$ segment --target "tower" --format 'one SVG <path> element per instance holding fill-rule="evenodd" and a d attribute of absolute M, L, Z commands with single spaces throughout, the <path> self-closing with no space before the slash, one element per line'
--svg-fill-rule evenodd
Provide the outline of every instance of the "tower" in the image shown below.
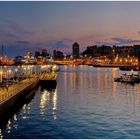
<path fill-rule="evenodd" d="M 79 44 L 76 42 L 75 42 L 72 47 L 73 55 L 73 57 L 78 58 L 79 56 Z"/>

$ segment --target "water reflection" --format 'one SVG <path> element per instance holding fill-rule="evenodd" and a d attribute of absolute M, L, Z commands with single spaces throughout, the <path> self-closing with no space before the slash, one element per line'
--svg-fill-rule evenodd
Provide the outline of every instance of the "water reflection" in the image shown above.
<path fill-rule="evenodd" d="M 52 107 L 53 111 L 53 117 L 55 121 L 57 118 L 57 89 L 56 89 L 54 94 L 53 97 L 52 103 L 53 105 L 53 109 Z"/>
<path fill-rule="evenodd" d="M 20 136 L 24 136 L 24 138 L 139 138 L 140 118 L 140 83 L 133 86 L 129 84 L 119 83 L 115 83 L 112 79 L 118 75 L 118 69 L 96 68 L 84 66 L 64 66 L 62 71 L 59 73 L 57 81 L 57 89 L 50 91 L 46 90 L 40 91 L 41 90 L 36 91 L 36 95 L 30 104 L 25 104 L 20 111 L 21 112 L 15 114 L 12 119 L 9 120 L 6 127 L 5 127 L 3 136 L 9 138 L 23 138 Z M 2 137 L 1 130 L 0 132 L 0 137 Z M 137 131 L 137 135 L 133 134 Z M 25 134 L 22 133 L 24 129 Z M 23 117 L 26 116 L 26 119 Z"/>
<path fill-rule="evenodd" d="M 47 105 L 47 103 L 49 100 L 49 95 L 50 93 L 46 90 L 45 89 L 40 98 L 40 115 L 44 115 Z"/>
<path fill-rule="evenodd" d="M 29 117 L 30 105 L 31 104 L 24 104 L 22 110 L 23 108 L 23 114 L 22 118 L 25 119 L 29 118 L 28 115 Z"/>
<path fill-rule="evenodd" d="M 11 128 L 13 127 L 11 127 L 12 123 L 11 125 L 11 119 L 9 119 L 6 127 L 7 131 L 7 133 L 10 133 L 11 132 Z"/>
<path fill-rule="evenodd" d="M 0 139 L 3 139 L 2 130 L 0 128 Z"/>
<path fill-rule="evenodd" d="M 56 115 L 57 111 L 56 113 L 57 109 L 57 87 L 56 89 L 51 91 L 45 90 L 41 93 L 40 102 L 40 115 L 42 115 L 43 116 L 46 112 L 47 109 L 51 109 L 52 110 L 52 114 L 54 119 L 57 119 L 57 113 Z"/>

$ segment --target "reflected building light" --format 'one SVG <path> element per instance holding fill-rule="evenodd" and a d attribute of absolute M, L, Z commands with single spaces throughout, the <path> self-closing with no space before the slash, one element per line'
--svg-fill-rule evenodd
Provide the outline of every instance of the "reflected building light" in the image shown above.
<path fill-rule="evenodd" d="M 137 85 L 136 87 L 139 92 L 140 90 L 140 85 Z"/>
<path fill-rule="evenodd" d="M 7 129 L 7 133 L 10 133 L 11 131 L 11 120 L 9 119 L 6 127 Z"/>
<path fill-rule="evenodd" d="M 23 117 L 21 118 L 25 119 L 28 118 L 30 108 L 29 104 L 24 104 L 23 109 Z"/>
<path fill-rule="evenodd" d="M 86 86 L 84 83 L 84 77 L 83 73 L 80 72 L 79 75 L 80 80 L 79 81 L 82 86 Z"/>
<path fill-rule="evenodd" d="M 45 112 L 45 108 L 47 107 L 47 103 L 49 99 L 49 92 L 48 92 L 45 90 L 41 96 L 40 103 L 40 113 L 42 116 Z"/>
<path fill-rule="evenodd" d="M 76 75 L 77 77 L 76 72 L 74 72 L 73 77 L 73 83 L 72 81 L 74 90 L 76 89 Z"/>
<path fill-rule="evenodd" d="M 106 89 L 108 84 L 109 79 L 108 74 L 106 72 L 104 78 L 105 78 L 104 85 Z"/>
<path fill-rule="evenodd" d="M 64 78 L 63 82 L 64 86 L 64 90 L 68 89 L 67 88 L 67 85 L 68 73 L 64 73 Z"/>
<path fill-rule="evenodd" d="M 53 108 L 52 108 L 54 111 L 57 110 L 57 90 L 55 90 L 55 92 L 53 96 L 52 103 L 53 101 Z"/>
<path fill-rule="evenodd" d="M 52 103 L 53 104 L 52 108 L 53 112 L 52 112 L 54 120 L 58 119 L 57 118 L 56 112 L 57 110 L 57 88 L 53 94 Z"/>
<path fill-rule="evenodd" d="M 3 139 L 2 130 L 0 128 L 0 139 Z"/>
<path fill-rule="evenodd" d="M 112 68 L 112 75 L 114 79 L 117 75 L 118 71 L 118 69 L 117 68 Z"/>
<path fill-rule="evenodd" d="M 63 66 L 65 70 L 66 70 L 68 66 L 66 65 Z"/>
<path fill-rule="evenodd" d="M 14 123 L 13 123 L 12 127 L 16 129 L 17 129 L 18 125 L 18 123 Z M 14 114 L 13 119 L 15 122 L 17 121 L 17 116 L 18 115 Z"/>

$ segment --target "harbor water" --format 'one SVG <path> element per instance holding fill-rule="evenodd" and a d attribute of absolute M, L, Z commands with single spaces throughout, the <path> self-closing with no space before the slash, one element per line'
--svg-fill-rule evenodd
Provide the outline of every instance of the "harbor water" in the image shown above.
<path fill-rule="evenodd" d="M 124 138 L 128 139 L 129 138 L 140 138 L 140 84 L 133 85 L 124 83 L 116 83 L 113 78 L 119 75 L 119 69 L 115 68 L 95 68 L 91 66 L 61 66 L 61 70 L 58 74 L 57 81 L 57 85 L 56 89 L 49 91 L 45 90 L 45 89 L 41 91 L 39 86 L 34 92 L 30 93 L 32 98 L 29 100 L 10 115 L 5 120 L 1 120 L 0 127 L 0 134 L 1 138 L 21 139 L 22 138 L 41 138 L 49 139 L 64 138 L 64 139 L 71 138 Z"/>

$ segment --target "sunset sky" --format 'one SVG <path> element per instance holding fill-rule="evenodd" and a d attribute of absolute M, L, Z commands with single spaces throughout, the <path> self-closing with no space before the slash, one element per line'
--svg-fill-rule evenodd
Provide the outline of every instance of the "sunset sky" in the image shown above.
<path fill-rule="evenodd" d="M 4 2 L 0 1 L 0 44 L 5 44 L 5 53 L 12 56 L 15 55 L 22 55 L 22 52 L 29 50 L 39 50 L 39 48 L 47 48 L 51 53 L 53 49 L 57 49 L 63 51 L 66 53 L 71 52 L 71 48 L 72 44 L 76 41 L 80 44 L 80 51 L 84 50 L 88 45 L 92 45 L 96 44 L 101 45 L 101 44 L 110 45 L 123 45 L 140 44 L 140 2 L 102 2 L 98 1 L 98 2 L 93 1 L 87 2 L 75 2 L 77 1 L 69 2 L 60 1 L 62 2 L 55 1 L 53 2 L 49 1 L 39 2 Z"/>

